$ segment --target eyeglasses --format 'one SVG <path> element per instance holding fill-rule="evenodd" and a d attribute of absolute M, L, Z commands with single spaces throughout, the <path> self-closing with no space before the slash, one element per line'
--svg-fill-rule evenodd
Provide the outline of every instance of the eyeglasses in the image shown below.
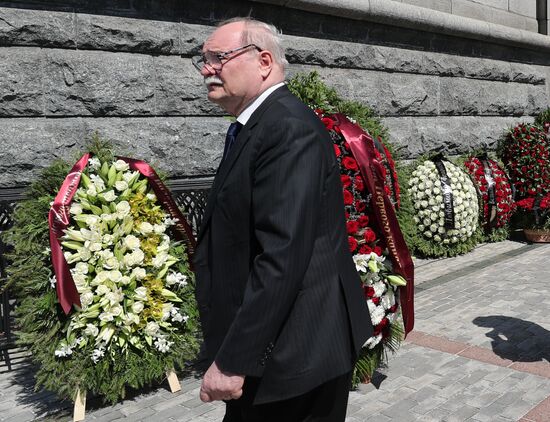
<path fill-rule="evenodd" d="M 254 44 L 249 44 L 229 51 L 223 52 L 217 52 L 207 51 L 201 55 L 192 57 L 192 62 L 195 67 L 201 72 L 203 68 L 206 65 L 212 69 L 217 71 L 221 70 L 224 64 L 246 50 L 248 48 L 253 47 L 259 51 L 263 50 Z M 234 55 L 231 57 L 227 57 L 232 54 Z M 239 54 L 235 54 L 234 53 L 240 52 Z"/>

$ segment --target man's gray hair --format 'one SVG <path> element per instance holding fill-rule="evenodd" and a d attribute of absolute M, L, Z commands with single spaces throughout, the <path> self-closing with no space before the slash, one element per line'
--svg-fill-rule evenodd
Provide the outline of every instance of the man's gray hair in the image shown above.
<path fill-rule="evenodd" d="M 260 48 L 260 49 L 269 51 L 272 53 L 274 61 L 285 69 L 288 64 L 285 55 L 285 49 L 282 42 L 282 32 L 275 27 L 274 25 L 263 22 L 250 17 L 236 17 L 222 22 L 217 26 L 219 27 L 236 22 L 244 22 L 245 28 L 242 34 L 242 41 L 243 45 L 253 44 Z"/>

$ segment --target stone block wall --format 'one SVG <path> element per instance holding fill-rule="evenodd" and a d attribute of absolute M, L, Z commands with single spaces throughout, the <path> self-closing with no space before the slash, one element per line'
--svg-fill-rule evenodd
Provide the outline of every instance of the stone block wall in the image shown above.
<path fill-rule="evenodd" d="M 414 5 L 453 14 L 459 16 L 470 18 L 534 32 L 538 32 L 537 13 L 537 0 L 393 0 Z"/>
<path fill-rule="evenodd" d="M 221 157 L 224 136 L 228 121 L 222 110 L 207 101 L 202 79 L 189 60 L 198 51 L 215 22 L 233 16 L 251 15 L 274 23 L 283 29 L 289 63 L 289 76 L 314 69 L 343 96 L 369 104 L 381 115 L 402 158 L 409 159 L 429 151 L 443 151 L 451 155 L 463 153 L 480 146 L 494 148 L 498 139 L 507 127 L 519 121 L 529 121 L 550 104 L 550 61 L 548 53 L 534 49 L 513 47 L 422 30 L 340 16 L 319 10 L 315 12 L 277 5 L 277 1 L 211 0 L 170 1 L 119 2 L 114 0 L 36 1 L 0 3 L 0 189 L 27 184 L 55 158 L 74 159 L 94 133 L 111 140 L 121 153 L 145 159 L 173 177 L 197 177 L 213 174 Z"/>

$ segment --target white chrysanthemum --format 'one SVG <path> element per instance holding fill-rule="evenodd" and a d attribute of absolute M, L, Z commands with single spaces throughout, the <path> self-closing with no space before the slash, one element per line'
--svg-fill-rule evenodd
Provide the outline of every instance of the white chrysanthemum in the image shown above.
<path fill-rule="evenodd" d="M 82 274 L 80 275 L 88 274 L 88 270 L 89 270 L 88 264 L 81 262 L 80 262 L 76 264 L 74 268 L 74 273 L 77 274 Z"/>
<path fill-rule="evenodd" d="M 474 233 L 477 228 L 478 203 L 475 187 L 469 178 L 464 176 L 463 172 L 455 165 L 447 161 L 442 161 L 452 185 L 441 186 L 439 174 L 434 163 L 430 161 L 426 161 L 412 173 L 424 175 L 422 180 L 412 178 L 410 185 L 419 189 L 423 188 L 427 196 L 421 199 L 413 195 L 415 210 L 424 227 L 420 231 L 426 237 L 436 242 L 442 242 L 446 244 L 464 241 Z M 444 224 L 444 202 L 442 190 L 452 194 L 453 199 L 453 209 L 455 224 L 455 228 L 447 229 Z M 429 186 L 433 186 L 432 192 L 429 192 Z M 447 242 L 442 241 L 449 238 Z"/>
<path fill-rule="evenodd" d="M 383 295 L 386 290 L 386 285 L 384 282 L 378 281 L 380 282 L 373 283 L 372 287 L 374 288 L 375 293 L 375 297 L 380 297 Z"/>
<path fill-rule="evenodd" d="M 57 283 L 56 277 L 54 274 L 53 276 L 49 278 L 50 286 L 51 288 L 55 289 L 56 287 L 56 281 Z"/>
<path fill-rule="evenodd" d="M 375 326 L 379 324 L 385 316 L 385 311 L 384 307 L 379 305 L 379 306 L 374 305 L 371 300 L 367 300 L 368 307 L 369 307 L 372 324 Z"/>
<path fill-rule="evenodd" d="M 393 291 L 392 288 L 388 288 L 386 292 L 382 297 L 381 300 L 381 304 L 385 310 L 387 310 L 391 308 L 396 303 L 396 299 Z"/>
<path fill-rule="evenodd" d="M 104 260 L 103 264 L 103 268 L 107 269 L 108 270 L 118 270 L 120 266 L 120 263 L 116 257 L 112 256 Z"/>
<path fill-rule="evenodd" d="M 157 198 L 155 194 L 153 193 L 147 193 L 146 196 L 147 199 L 151 201 L 156 201 Z"/>
<path fill-rule="evenodd" d="M 86 275 L 77 273 L 73 273 L 72 276 L 73 280 L 78 291 L 81 295 L 84 291 L 89 290 L 89 289 L 87 277 Z"/>

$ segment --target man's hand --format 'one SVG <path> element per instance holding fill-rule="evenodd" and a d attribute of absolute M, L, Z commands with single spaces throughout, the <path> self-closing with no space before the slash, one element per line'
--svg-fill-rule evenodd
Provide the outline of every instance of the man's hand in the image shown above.
<path fill-rule="evenodd" d="M 241 398 L 242 393 L 242 389 L 244 382 L 244 376 L 221 372 L 215 361 L 212 364 L 204 375 L 200 391 L 200 399 L 204 402 L 209 402 L 217 400 L 229 400 Z"/>

